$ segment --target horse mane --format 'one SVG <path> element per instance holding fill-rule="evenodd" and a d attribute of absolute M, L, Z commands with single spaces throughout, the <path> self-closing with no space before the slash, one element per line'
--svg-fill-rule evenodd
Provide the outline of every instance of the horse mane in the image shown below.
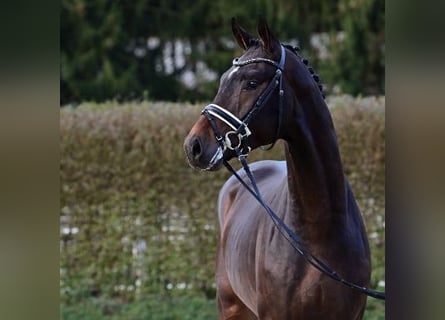
<path fill-rule="evenodd" d="M 288 49 L 298 57 L 303 63 L 307 68 L 315 82 L 316 82 L 319 89 L 322 94 L 323 99 L 325 99 L 325 95 L 323 89 L 323 85 L 321 84 L 321 80 L 319 76 L 315 71 L 309 64 L 309 60 L 305 58 L 300 55 L 300 51 L 301 51 L 300 47 L 287 44 L 282 44 L 284 47 Z"/>

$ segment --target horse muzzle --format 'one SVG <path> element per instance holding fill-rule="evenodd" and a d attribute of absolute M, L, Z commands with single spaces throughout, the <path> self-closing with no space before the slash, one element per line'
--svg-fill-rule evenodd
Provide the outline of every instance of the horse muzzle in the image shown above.
<path fill-rule="evenodd" d="M 200 170 L 209 171 L 215 171 L 221 168 L 223 161 L 224 152 L 222 148 L 216 143 L 204 143 L 202 139 L 198 136 L 188 136 L 184 143 L 184 150 L 189 164 L 192 168 Z"/>

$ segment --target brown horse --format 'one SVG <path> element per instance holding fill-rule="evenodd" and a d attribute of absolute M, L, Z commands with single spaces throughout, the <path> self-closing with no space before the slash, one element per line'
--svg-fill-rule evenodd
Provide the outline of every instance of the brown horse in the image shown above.
<path fill-rule="evenodd" d="M 184 143 L 186 155 L 191 166 L 203 170 L 218 170 L 223 162 L 236 156 L 235 147 L 245 151 L 273 143 L 279 138 L 285 141 L 285 161 L 260 161 L 251 165 L 251 170 L 266 203 L 301 238 L 308 250 L 350 281 L 362 286 L 368 285 L 370 277 L 370 259 L 368 242 L 362 218 L 353 194 L 344 174 L 331 116 L 315 78 L 303 60 L 292 49 L 283 46 L 271 33 L 265 21 L 261 19 L 258 25 L 259 40 L 241 28 L 233 18 L 232 29 L 237 42 L 245 52 L 221 78 L 220 87 L 213 101 L 191 130 Z M 310 265 L 277 230 L 272 221 L 252 195 L 232 176 L 221 189 L 218 205 L 220 229 L 216 273 L 218 308 L 221 319 L 362 319 L 367 297 L 331 279 Z M 243 119 L 239 128 L 237 119 Z M 239 175 L 245 179 L 245 174 L 240 171 Z"/>

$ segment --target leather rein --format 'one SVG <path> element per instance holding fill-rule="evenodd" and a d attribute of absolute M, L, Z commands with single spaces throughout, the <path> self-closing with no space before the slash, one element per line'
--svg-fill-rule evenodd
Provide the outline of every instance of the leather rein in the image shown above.
<path fill-rule="evenodd" d="M 275 139 L 270 148 L 272 148 L 278 138 L 281 125 L 284 92 L 282 84 L 282 76 L 284 69 L 286 54 L 285 48 L 281 44 L 281 57 L 279 63 L 269 59 L 263 58 L 254 58 L 242 61 L 238 58 L 233 59 L 233 66 L 241 67 L 253 63 L 267 63 L 277 68 L 275 74 L 269 84 L 246 115 L 241 120 L 230 112 L 223 108 L 215 104 L 209 104 L 202 110 L 202 114 L 206 116 L 214 132 L 216 140 L 223 152 L 227 149 L 233 150 L 237 154 L 238 158 L 250 181 L 251 187 L 243 180 L 232 166 L 225 160 L 222 161 L 225 166 L 253 196 L 265 210 L 280 233 L 300 255 L 304 257 L 309 264 L 332 279 L 337 281 L 350 288 L 377 299 L 385 300 L 385 292 L 379 292 L 350 282 L 341 277 L 338 273 L 321 260 L 309 252 L 309 251 L 299 238 L 269 206 L 265 202 L 257 186 L 256 182 L 246 161 L 248 154 L 251 150 L 247 143 L 247 138 L 252 134 L 248 126 L 252 118 L 263 106 L 278 86 L 279 90 L 279 114 L 277 130 Z M 215 118 L 219 119 L 232 129 L 222 136 L 216 124 Z"/>

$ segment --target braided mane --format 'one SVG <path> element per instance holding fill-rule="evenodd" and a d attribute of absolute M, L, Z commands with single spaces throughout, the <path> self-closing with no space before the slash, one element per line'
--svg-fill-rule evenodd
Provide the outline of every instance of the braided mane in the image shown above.
<path fill-rule="evenodd" d="M 297 55 L 297 57 L 301 59 L 304 65 L 305 65 L 312 76 L 312 77 L 317 84 L 319 89 L 322 94 L 323 99 L 325 99 L 325 95 L 323 91 L 323 85 L 321 84 L 321 80 L 318 74 L 316 74 L 313 68 L 309 66 L 309 62 L 308 59 L 301 57 L 300 52 L 301 51 L 300 47 L 296 46 L 292 46 L 288 44 L 282 44 L 284 47 L 288 49 L 296 55 Z"/>

